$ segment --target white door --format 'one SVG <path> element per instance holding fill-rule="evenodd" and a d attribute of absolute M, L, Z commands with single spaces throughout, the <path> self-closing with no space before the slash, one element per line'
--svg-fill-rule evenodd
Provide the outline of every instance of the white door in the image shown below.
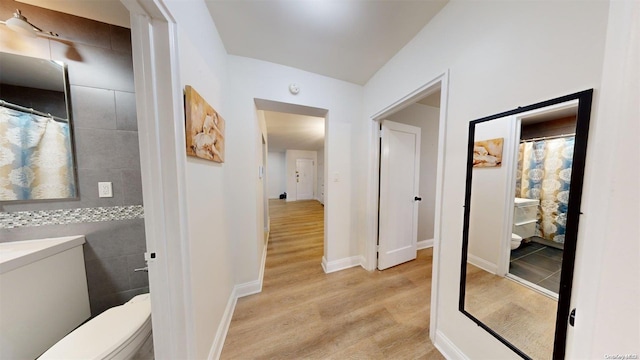
<path fill-rule="evenodd" d="M 296 159 L 296 188 L 297 192 L 296 196 L 296 200 L 304 200 L 313 199 L 314 191 L 313 193 L 314 175 L 314 161 L 309 159 Z"/>
<path fill-rule="evenodd" d="M 419 179 L 420 145 L 420 128 L 385 120 L 382 124 L 382 131 L 380 173 L 379 229 L 378 268 L 381 270 L 415 259 L 417 255 L 417 230 L 418 208 L 420 199 L 418 191 Z"/>

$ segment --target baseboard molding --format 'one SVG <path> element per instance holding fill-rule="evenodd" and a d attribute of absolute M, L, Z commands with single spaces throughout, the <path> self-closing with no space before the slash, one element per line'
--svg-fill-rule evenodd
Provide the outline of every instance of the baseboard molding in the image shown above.
<path fill-rule="evenodd" d="M 436 331 L 436 340 L 434 345 L 442 354 L 446 359 L 455 360 L 469 360 L 469 358 L 452 342 L 443 334 L 439 331 Z"/>
<path fill-rule="evenodd" d="M 341 259 L 329 262 L 328 263 L 326 259 L 323 255 L 322 262 L 322 266 L 325 273 L 330 273 L 361 265 L 362 263 L 362 256 L 355 256 Z"/>
<path fill-rule="evenodd" d="M 498 266 L 495 264 L 489 262 L 476 256 L 469 254 L 468 255 L 468 262 L 475 266 L 480 268 L 493 274 L 497 274 Z"/>
<path fill-rule="evenodd" d="M 433 247 L 434 245 L 434 239 L 429 239 L 425 240 L 419 241 L 417 243 L 417 249 L 419 250 Z"/>
<path fill-rule="evenodd" d="M 260 272 L 258 280 L 236 285 L 231 292 L 223 317 L 218 327 L 214 341 L 210 351 L 208 360 L 219 359 L 235 308 L 238 298 L 262 292 L 262 286 L 263 282 L 267 251 L 268 239 L 264 246 Z"/>
<path fill-rule="evenodd" d="M 230 325 L 237 301 L 238 295 L 237 297 L 236 287 L 234 287 L 229 297 L 224 313 L 217 330 L 215 338 L 209 353 L 208 359 L 210 360 L 219 359 L 221 354 L 225 339 Z"/>
<path fill-rule="evenodd" d="M 264 246 L 259 277 L 257 280 L 252 281 L 245 283 L 236 285 L 234 289 L 238 298 L 259 293 L 262 291 L 264 272 L 266 262 L 266 258 L 268 241 Z"/>

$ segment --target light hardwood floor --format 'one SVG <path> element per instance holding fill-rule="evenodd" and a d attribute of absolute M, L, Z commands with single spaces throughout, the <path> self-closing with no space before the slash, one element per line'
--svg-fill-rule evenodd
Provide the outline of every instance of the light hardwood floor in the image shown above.
<path fill-rule="evenodd" d="M 270 200 L 271 229 L 262 292 L 238 300 L 221 355 L 221 359 L 444 359 L 428 338 L 432 257 L 431 249 L 419 250 L 417 260 L 382 271 L 369 272 L 357 267 L 329 274 L 324 273 L 321 266 L 323 251 L 323 206 L 317 201 L 286 202 L 282 200 Z"/>
<path fill-rule="evenodd" d="M 507 278 L 497 276 L 468 263 L 465 303 L 465 309 L 471 314 L 533 359 L 551 359 L 553 351 L 557 305 L 557 301 L 535 291 L 525 286 Z"/>

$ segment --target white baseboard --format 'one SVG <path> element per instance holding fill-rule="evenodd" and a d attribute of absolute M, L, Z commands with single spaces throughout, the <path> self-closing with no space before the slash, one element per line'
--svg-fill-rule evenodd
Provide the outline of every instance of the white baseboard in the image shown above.
<path fill-rule="evenodd" d="M 209 353 L 208 359 L 211 360 L 215 359 L 219 359 L 221 354 L 224 343 L 232 318 L 238 298 L 235 286 L 229 297 L 224 313 L 217 330 L 215 338 Z"/>
<path fill-rule="evenodd" d="M 428 239 L 426 240 L 418 241 L 417 244 L 417 249 L 419 250 L 427 248 L 430 248 L 434 246 L 434 239 Z"/>
<path fill-rule="evenodd" d="M 497 274 L 498 267 L 497 264 L 494 264 L 478 257 L 470 254 L 468 254 L 468 259 L 467 257 L 468 262 L 475 266 L 480 268 L 493 274 Z"/>
<path fill-rule="evenodd" d="M 259 278 L 256 280 L 245 283 L 236 285 L 234 289 L 238 298 L 259 293 L 262 291 L 263 280 L 264 276 L 264 272 L 266 261 L 267 249 L 268 241 L 264 245 Z"/>
<path fill-rule="evenodd" d="M 264 246 L 261 267 L 261 269 L 258 280 L 236 285 L 233 289 L 224 312 L 223 317 L 219 325 L 213 344 L 209 353 L 208 360 L 219 359 L 235 308 L 238 298 L 262 292 L 262 287 L 266 260 L 268 240 Z"/>
<path fill-rule="evenodd" d="M 469 358 L 452 342 L 443 334 L 439 331 L 436 331 L 436 340 L 434 345 L 442 354 L 446 359 L 455 360 L 469 360 Z"/>
<path fill-rule="evenodd" d="M 329 262 L 328 263 L 326 259 L 323 255 L 322 262 L 322 266 L 325 273 L 330 273 L 361 265 L 363 262 L 362 256 L 355 256 L 341 259 Z"/>

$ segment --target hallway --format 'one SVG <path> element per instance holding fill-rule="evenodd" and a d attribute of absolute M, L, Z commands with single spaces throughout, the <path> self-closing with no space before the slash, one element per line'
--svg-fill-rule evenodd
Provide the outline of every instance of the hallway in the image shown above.
<path fill-rule="evenodd" d="M 301 201 L 287 203 L 283 200 L 270 200 L 271 228 L 262 293 L 239 299 L 231 323 L 220 359 L 342 359 L 347 358 L 370 359 L 443 359 L 428 337 L 432 249 L 419 250 L 417 260 L 380 272 L 368 272 L 359 267 L 328 274 L 324 273 L 321 266 L 323 251 L 323 207 L 318 201 Z"/>

